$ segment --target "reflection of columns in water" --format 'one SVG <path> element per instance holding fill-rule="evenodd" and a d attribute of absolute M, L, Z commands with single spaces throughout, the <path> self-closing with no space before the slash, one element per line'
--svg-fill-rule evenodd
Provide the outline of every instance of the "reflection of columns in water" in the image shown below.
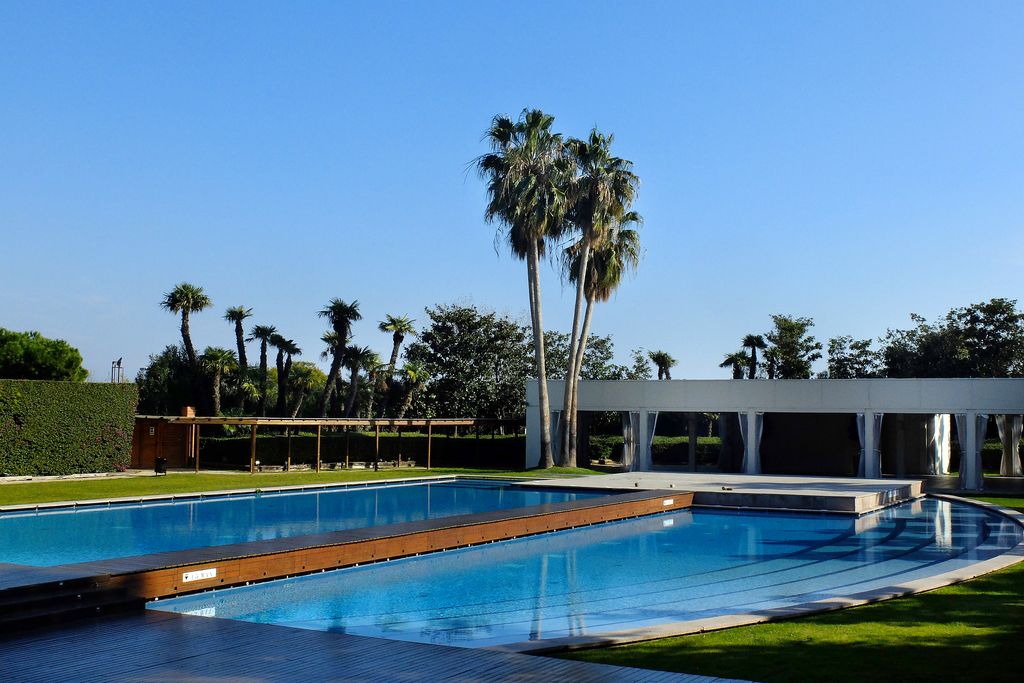
<path fill-rule="evenodd" d="M 529 638 L 532 641 L 541 639 L 543 634 L 542 622 L 543 622 L 543 605 L 546 592 L 548 567 L 548 556 L 545 552 L 541 557 L 540 564 L 540 573 L 538 582 L 535 602 L 533 623 L 531 627 Z"/>
<path fill-rule="evenodd" d="M 753 559 L 759 559 L 761 554 L 760 549 L 760 531 L 759 527 L 753 524 L 747 524 L 745 527 L 746 553 L 748 558 Z"/>
<path fill-rule="evenodd" d="M 586 629 L 583 620 L 584 607 L 577 592 L 578 588 L 576 566 L 576 549 L 570 549 L 564 554 L 565 578 L 565 583 L 567 591 L 567 611 L 568 631 L 570 636 L 582 635 Z"/>
<path fill-rule="evenodd" d="M 937 503 L 937 509 L 934 517 L 935 537 L 935 543 L 938 548 L 942 550 L 951 550 L 953 547 L 952 511 L 949 502 L 939 500 Z"/>

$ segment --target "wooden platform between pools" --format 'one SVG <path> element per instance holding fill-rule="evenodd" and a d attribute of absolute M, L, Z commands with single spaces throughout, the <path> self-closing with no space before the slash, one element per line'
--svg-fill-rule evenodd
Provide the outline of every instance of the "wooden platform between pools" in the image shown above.
<path fill-rule="evenodd" d="M 140 609 L 147 600 L 353 566 L 641 516 L 691 507 L 693 496 L 690 492 L 646 490 L 634 491 L 611 491 L 605 496 L 505 510 L 267 540 L 198 548 L 50 567 L 0 566 L 0 629 L 13 628 L 35 621 L 56 621 L 72 615 L 103 613 L 120 609 Z"/>
<path fill-rule="evenodd" d="M 647 490 L 681 490 L 694 492 L 693 504 L 699 506 L 863 514 L 923 496 L 921 480 L 801 476 L 759 475 L 717 473 L 690 473 L 646 471 L 582 477 L 573 479 L 541 480 L 536 485 L 544 486 Z"/>

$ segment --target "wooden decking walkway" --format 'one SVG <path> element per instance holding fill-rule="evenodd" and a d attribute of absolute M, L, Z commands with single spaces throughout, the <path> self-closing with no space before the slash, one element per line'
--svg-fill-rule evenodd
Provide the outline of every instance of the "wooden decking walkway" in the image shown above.
<path fill-rule="evenodd" d="M 0 679 L 8 683 L 56 682 L 269 681 L 536 681 L 623 681 L 649 683 L 742 683 L 722 679 L 578 662 L 536 656 L 395 641 L 244 622 L 149 611 L 143 614 L 78 621 L 61 628 L 39 629 L 0 639 Z"/>

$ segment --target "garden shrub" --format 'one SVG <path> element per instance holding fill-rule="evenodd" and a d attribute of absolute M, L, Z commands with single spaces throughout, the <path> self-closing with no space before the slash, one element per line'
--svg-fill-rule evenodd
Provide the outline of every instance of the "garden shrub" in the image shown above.
<path fill-rule="evenodd" d="M 0 379 L 0 475 L 59 475 L 112 471 L 125 468 L 130 464 L 132 436 L 138 393 L 135 384 L 112 384 Z"/>

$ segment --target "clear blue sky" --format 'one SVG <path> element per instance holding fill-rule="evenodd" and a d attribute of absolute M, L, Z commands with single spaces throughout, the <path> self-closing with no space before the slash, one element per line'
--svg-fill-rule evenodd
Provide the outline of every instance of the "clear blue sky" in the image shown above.
<path fill-rule="evenodd" d="M 526 268 L 493 246 L 494 228 L 483 223 L 483 189 L 466 164 L 485 149 L 480 138 L 492 116 L 537 106 L 553 114 L 562 133 L 583 136 L 593 125 L 616 135 L 616 152 L 634 161 L 642 182 L 637 208 L 646 218 L 642 270 L 595 316 L 594 332 L 612 334 L 622 360 L 631 347 L 663 348 L 680 360 L 675 378 L 728 377 L 717 365 L 745 333 L 765 331 L 772 312 L 811 316 L 819 339 L 841 334 L 874 338 L 915 311 L 931 318 L 951 308 L 996 296 L 1024 299 L 1024 4 L 1017 2 L 692 2 L 148 3 L 4 1 L 0 6 L 0 326 L 66 339 L 81 349 L 95 380 L 107 378 L 111 359 L 124 356 L 129 375 L 178 335 L 177 319 L 157 308 L 162 294 L 182 279 L 204 286 L 217 307 L 193 319 L 195 344 L 232 346 L 231 328 L 220 317 L 225 307 L 243 304 L 318 357 L 323 324 L 314 314 L 331 296 L 359 300 L 366 319 L 354 327 L 356 341 L 386 352 L 391 341 L 374 327 L 387 312 L 423 319 L 422 307 L 440 302 L 470 302 L 526 318 Z M 552 268 L 543 277 L 547 326 L 567 329 L 573 300 Z"/>

